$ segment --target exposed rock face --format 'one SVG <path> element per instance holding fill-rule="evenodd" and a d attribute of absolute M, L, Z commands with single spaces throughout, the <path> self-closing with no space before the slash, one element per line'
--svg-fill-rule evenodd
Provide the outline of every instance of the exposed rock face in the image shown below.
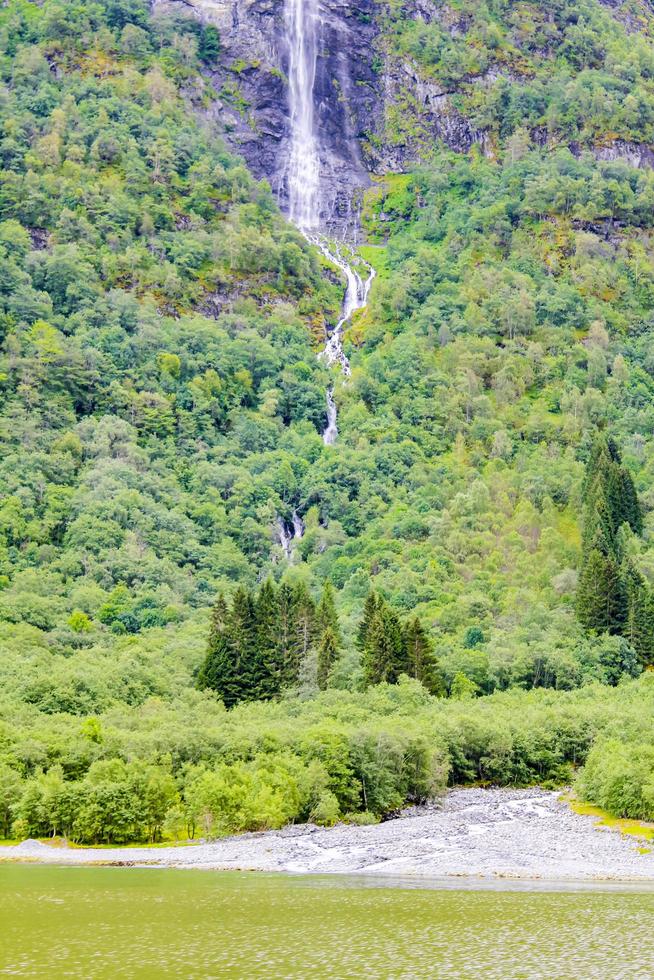
<path fill-rule="evenodd" d="M 424 154 L 424 147 L 439 140 L 454 149 L 464 151 L 483 139 L 449 103 L 449 94 L 433 83 L 425 82 L 410 63 L 389 63 L 378 44 L 381 5 L 375 0 L 321 0 L 319 49 L 314 93 L 320 146 L 320 171 L 323 224 L 332 229 L 350 233 L 356 225 L 357 199 L 370 182 L 370 174 L 401 171 Z M 223 50 L 219 69 L 210 74 L 219 98 L 211 110 L 230 145 L 244 156 L 255 176 L 267 178 L 283 207 L 288 199 L 286 172 L 289 156 L 288 72 L 289 50 L 283 0 L 152 0 L 155 14 L 182 10 L 218 27 Z M 387 114 L 409 103 L 420 120 L 420 132 L 403 132 L 400 125 L 392 140 L 387 138 Z M 426 20 L 434 11 L 424 0 L 415 0 L 415 16 Z"/>
<path fill-rule="evenodd" d="M 598 161 L 621 161 L 635 168 L 654 168 L 654 150 L 650 145 L 616 140 L 608 145 L 594 148 L 593 154 Z"/>
<path fill-rule="evenodd" d="M 475 143 L 492 156 L 490 135 L 474 128 L 454 104 L 453 95 L 409 61 L 388 56 L 381 37 L 381 22 L 386 10 L 381 0 L 319 0 L 319 21 L 314 106 L 320 161 L 321 225 L 350 239 L 355 238 L 359 198 L 373 175 L 402 172 L 427 155 L 438 141 L 459 152 L 467 152 Z M 254 176 L 268 179 L 282 207 L 287 209 L 290 136 L 288 68 L 290 54 L 285 0 L 152 0 L 154 13 L 183 12 L 215 25 L 220 33 L 222 49 L 219 66 L 210 75 L 218 97 L 210 111 L 229 145 L 244 157 Z M 405 15 L 428 22 L 437 19 L 452 36 L 461 36 L 468 28 L 469 17 L 456 9 L 427 0 L 404 0 Z M 622 160 L 635 167 L 654 167 L 654 151 L 647 146 L 618 141 L 593 151 L 599 160 Z M 494 69 L 466 81 L 466 85 L 490 86 L 501 76 L 513 82 L 511 74 Z M 534 141 L 546 146 L 548 133 L 531 132 Z M 619 0 L 602 0 L 611 9 L 621 8 Z"/>
<path fill-rule="evenodd" d="M 243 155 L 255 175 L 268 178 L 283 207 L 287 200 L 286 169 L 289 155 L 288 76 L 289 51 L 283 0 L 154 0 L 155 13 L 182 8 L 219 28 L 223 51 L 220 69 L 211 74 L 219 99 L 212 112 L 223 127 L 228 142 Z M 318 65 L 314 92 L 320 142 L 321 190 L 324 223 L 342 228 L 351 220 L 352 200 L 356 203 L 357 191 L 369 185 L 368 173 L 362 157 L 359 140 L 362 119 L 368 117 L 378 95 L 378 80 L 369 63 L 375 32 L 375 0 L 359 0 L 355 8 L 345 0 L 327 0 L 321 5 Z"/>

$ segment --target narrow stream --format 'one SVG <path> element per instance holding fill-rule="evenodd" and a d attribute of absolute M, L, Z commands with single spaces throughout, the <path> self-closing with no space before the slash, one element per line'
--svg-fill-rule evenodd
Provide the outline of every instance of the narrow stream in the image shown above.
<path fill-rule="evenodd" d="M 318 247 L 324 256 L 344 273 L 347 283 L 340 318 L 336 326 L 328 336 L 325 347 L 320 355 L 330 366 L 339 364 L 343 373 L 347 378 L 351 373 L 350 365 L 342 345 L 344 327 L 356 311 L 365 308 L 376 271 L 368 263 L 362 262 L 369 273 L 364 281 L 358 271 L 346 261 L 338 245 L 332 245 L 325 240 L 313 235 L 310 240 Z M 323 440 L 326 445 L 334 444 L 338 435 L 337 420 L 337 408 L 332 387 L 327 392 L 327 426 L 323 433 Z"/>

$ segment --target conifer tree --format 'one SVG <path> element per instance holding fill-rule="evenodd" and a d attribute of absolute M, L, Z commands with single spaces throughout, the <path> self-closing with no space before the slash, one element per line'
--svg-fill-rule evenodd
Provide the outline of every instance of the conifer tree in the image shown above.
<path fill-rule="evenodd" d="M 332 584 L 328 580 L 324 586 L 320 601 L 316 610 L 315 621 L 315 628 L 317 640 L 317 677 L 319 690 L 324 690 L 327 686 L 334 666 L 338 658 L 342 643 Z"/>
<path fill-rule="evenodd" d="M 616 559 L 612 556 L 606 556 L 597 549 L 593 549 L 584 561 L 578 583 L 576 605 L 578 618 L 584 628 L 595 632 L 622 633 L 628 616 L 628 606 L 627 591 Z"/>
<path fill-rule="evenodd" d="M 636 489 L 631 474 L 624 466 L 621 470 L 623 518 L 629 525 L 635 534 L 642 535 L 643 531 L 643 517 Z"/>
<path fill-rule="evenodd" d="M 296 618 L 296 608 L 294 590 L 287 584 L 282 584 L 278 590 L 277 601 L 277 659 L 280 670 L 280 682 L 282 688 L 288 688 L 297 684 L 301 665 Z"/>
<path fill-rule="evenodd" d="M 410 667 L 409 672 L 411 676 L 420 681 L 431 694 L 443 697 L 446 691 L 444 680 L 433 651 L 433 646 L 423 626 L 418 617 L 414 618 L 404 626 L 405 640 Z"/>
<path fill-rule="evenodd" d="M 241 669 L 239 652 L 234 642 L 232 613 L 228 611 L 224 597 L 220 595 L 217 600 L 212 613 L 207 655 L 198 676 L 198 688 L 203 689 L 212 689 L 220 696 L 227 708 L 231 707 L 243 699 L 245 691 L 243 675 Z"/>
<path fill-rule="evenodd" d="M 404 632 L 398 617 L 381 598 L 375 597 L 372 616 L 366 626 L 366 615 L 373 606 L 368 600 L 364 609 L 364 619 L 359 629 L 359 636 L 363 645 L 363 656 L 362 660 L 366 684 L 376 684 L 384 682 L 396 683 L 402 673 L 410 673 L 410 664 Z"/>
<path fill-rule="evenodd" d="M 321 636 L 327 629 L 331 629 L 338 646 L 340 646 L 341 641 L 333 587 L 328 580 L 324 586 L 319 604 L 316 611 L 316 629 Z"/>
<path fill-rule="evenodd" d="M 241 588 L 235 592 L 229 620 L 229 632 L 234 661 L 234 670 L 237 676 L 236 701 L 255 700 L 262 696 L 262 669 L 258 661 L 256 645 L 257 635 L 255 608 L 252 594 Z"/>
<path fill-rule="evenodd" d="M 296 647 L 295 655 L 299 665 L 305 661 L 314 645 L 316 637 L 316 606 L 305 584 L 301 583 L 294 591 L 294 627 Z"/>
<path fill-rule="evenodd" d="M 383 611 L 379 609 L 374 614 L 367 628 L 363 657 L 364 678 L 367 685 L 373 685 L 389 681 L 392 669 L 393 650 L 386 632 L 384 620 Z"/>
<path fill-rule="evenodd" d="M 268 579 L 262 586 L 256 599 L 254 607 L 255 615 L 255 637 L 254 644 L 255 670 L 257 677 L 258 697 L 272 697 L 280 691 L 282 680 L 282 667 L 279 646 L 278 628 L 279 614 L 278 597 L 273 583 Z"/>
<path fill-rule="evenodd" d="M 654 661 L 654 598 L 642 575 L 636 570 L 631 562 L 627 562 L 623 575 L 626 584 L 628 608 L 627 620 L 622 634 L 644 665 L 652 665 Z"/>
<path fill-rule="evenodd" d="M 338 646 L 335 635 L 331 627 L 328 626 L 323 632 L 318 648 L 317 657 L 317 676 L 318 686 L 320 690 L 325 690 L 328 686 L 332 671 L 338 657 Z"/>
<path fill-rule="evenodd" d="M 654 639 L 648 611 L 652 605 L 648 586 L 630 563 L 624 561 L 624 525 L 628 526 L 636 534 L 642 533 L 642 514 L 632 477 L 623 465 L 619 451 L 614 441 L 601 435 L 594 442 L 587 465 L 582 488 L 583 508 L 582 561 L 576 599 L 577 617 L 586 630 L 597 633 L 606 632 L 632 638 L 642 658 L 647 662 Z"/>
<path fill-rule="evenodd" d="M 357 648 L 362 652 L 365 650 L 369 629 L 375 615 L 379 601 L 377 594 L 373 591 L 369 591 L 364 604 L 363 615 L 357 631 L 356 642 Z"/>

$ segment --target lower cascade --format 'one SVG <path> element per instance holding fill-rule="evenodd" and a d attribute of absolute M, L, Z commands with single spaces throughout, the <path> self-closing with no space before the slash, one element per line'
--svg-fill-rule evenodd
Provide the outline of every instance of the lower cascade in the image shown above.
<path fill-rule="evenodd" d="M 277 531 L 279 543 L 286 559 L 291 561 L 293 556 L 293 544 L 299 541 L 303 538 L 305 530 L 305 524 L 295 509 L 292 514 L 290 528 L 287 524 L 281 517 L 277 516 Z"/>
<path fill-rule="evenodd" d="M 365 280 L 346 256 L 346 243 L 332 244 L 320 234 L 321 215 L 320 180 L 320 139 L 317 131 L 314 95 L 319 38 L 320 16 L 318 0 L 286 0 L 285 18 L 289 51 L 289 90 L 290 146 L 286 176 L 289 205 L 289 217 L 312 244 L 345 275 L 346 286 L 340 319 L 328 336 L 321 356 L 330 366 L 339 365 L 346 378 L 351 372 L 349 362 L 342 345 L 343 329 L 356 311 L 365 308 L 376 271 L 366 262 L 359 260 L 368 272 Z M 333 386 L 326 393 L 327 425 L 323 433 L 323 440 L 326 445 L 334 444 L 338 435 L 337 410 Z"/>

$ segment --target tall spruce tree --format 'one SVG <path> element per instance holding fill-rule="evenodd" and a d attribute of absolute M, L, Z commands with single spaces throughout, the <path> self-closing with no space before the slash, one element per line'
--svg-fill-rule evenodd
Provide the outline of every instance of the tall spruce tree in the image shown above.
<path fill-rule="evenodd" d="M 372 685 L 384 682 L 396 683 L 402 673 L 410 673 L 410 664 L 404 631 L 398 616 L 380 596 L 368 597 L 364 610 L 364 617 L 358 631 L 358 638 L 362 646 L 362 663 L 366 685 Z"/>
<path fill-rule="evenodd" d="M 380 600 L 375 591 L 370 591 L 367 596 L 364 605 L 362 619 L 358 627 L 356 637 L 356 647 L 363 653 L 366 647 L 367 637 Z"/>
<path fill-rule="evenodd" d="M 235 682 L 235 666 L 227 629 L 228 609 L 224 596 L 220 594 L 217 599 L 212 611 L 210 628 L 206 656 L 198 674 L 197 685 L 200 690 L 212 689 L 221 695 L 226 704 L 226 698 L 234 704 Z"/>
<path fill-rule="evenodd" d="M 336 637 L 332 628 L 329 625 L 323 632 L 319 644 L 317 654 L 317 680 L 319 689 L 324 690 L 328 687 L 332 672 L 335 664 L 337 660 L 339 651 Z"/>
<path fill-rule="evenodd" d="M 422 683 L 431 694 L 438 696 L 444 696 L 446 692 L 445 682 L 433 650 L 433 644 L 418 617 L 417 616 L 404 625 L 404 634 L 409 664 L 409 674 Z"/>
<path fill-rule="evenodd" d="M 593 549 L 584 561 L 578 583 L 576 603 L 578 619 L 586 630 L 602 633 L 622 634 L 628 615 L 628 607 L 627 590 L 616 558 L 611 555 L 605 555 L 597 549 Z"/>
<path fill-rule="evenodd" d="M 297 684 L 301 665 L 300 650 L 296 620 L 296 607 L 294 590 L 287 584 L 282 584 L 278 590 L 277 601 L 277 658 L 280 669 L 280 682 L 282 688 L 290 688 Z"/>
<path fill-rule="evenodd" d="M 315 649 L 316 633 L 316 605 L 305 584 L 301 583 L 295 588 L 293 600 L 294 612 L 294 629 L 296 648 L 295 656 L 299 665 L 305 662 L 311 650 Z"/>
<path fill-rule="evenodd" d="M 618 448 L 613 440 L 601 434 L 593 443 L 582 486 L 583 521 L 582 532 L 582 560 L 576 598 L 577 617 L 588 632 L 617 634 L 632 640 L 643 661 L 648 663 L 654 643 L 654 632 L 649 610 L 652 606 L 650 591 L 644 580 L 623 554 L 624 526 L 628 526 L 634 534 L 641 534 L 643 526 L 641 509 L 631 474 L 623 465 Z"/>
<path fill-rule="evenodd" d="M 316 609 L 315 622 L 317 649 L 317 678 L 319 690 L 324 690 L 328 685 L 335 665 L 340 653 L 342 642 L 333 588 L 328 580 L 324 585 L 320 601 Z"/>
<path fill-rule="evenodd" d="M 632 648 L 637 654 L 642 664 L 647 665 L 654 665 L 654 597 L 643 577 L 635 568 L 632 562 L 627 560 L 624 566 L 623 575 L 627 591 L 627 604 L 628 610 L 626 623 L 622 634 Z"/>
<path fill-rule="evenodd" d="M 279 617 L 279 606 L 277 592 L 272 582 L 268 579 L 262 586 L 254 602 L 255 624 L 254 656 L 259 698 L 270 698 L 279 693 L 282 683 L 282 666 L 279 645 L 278 627 Z"/>
<path fill-rule="evenodd" d="M 328 580 L 324 585 L 320 601 L 316 610 L 316 629 L 321 636 L 327 629 L 331 629 L 339 647 L 341 640 L 333 587 Z"/>
<path fill-rule="evenodd" d="M 238 701 L 258 699 L 262 694 L 262 683 L 261 669 L 257 655 L 257 633 L 254 598 L 253 594 L 240 587 L 234 595 L 229 621 L 229 631 L 234 660 L 234 667 L 238 680 Z"/>

